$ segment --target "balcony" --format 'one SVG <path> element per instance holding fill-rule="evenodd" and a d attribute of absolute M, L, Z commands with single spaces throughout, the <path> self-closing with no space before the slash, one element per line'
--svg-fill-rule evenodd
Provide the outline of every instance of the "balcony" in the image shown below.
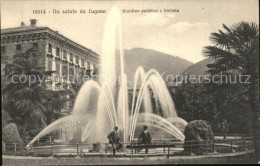
<path fill-rule="evenodd" d="M 56 53 L 56 57 L 60 57 L 60 53 Z"/>
<path fill-rule="evenodd" d="M 59 57 L 55 57 L 55 60 L 60 61 L 61 61 L 61 58 Z"/>
<path fill-rule="evenodd" d="M 36 51 L 38 50 L 38 45 L 33 45 L 33 50 L 37 50 Z"/>
<path fill-rule="evenodd" d="M 6 55 L 1 54 L 1 61 L 4 62 L 8 61 L 9 57 L 10 56 Z"/>
<path fill-rule="evenodd" d="M 64 59 L 61 61 L 65 64 L 66 64 L 70 63 L 65 59 Z"/>
<path fill-rule="evenodd" d="M 80 69 L 85 70 L 87 69 L 83 66 L 81 66 Z"/>
<path fill-rule="evenodd" d="M 72 60 L 71 62 L 69 62 L 70 67 L 71 66 L 74 66 L 74 64 Z"/>
<path fill-rule="evenodd" d="M 22 52 L 22 50 L 16 50 L 16 54 L 21 54 Z"/>
<path fill-rule="evenodd" d="M 46 56 L 51 58 L 55 57 L 51 54 L 53 53 L 47 53 Z"/>

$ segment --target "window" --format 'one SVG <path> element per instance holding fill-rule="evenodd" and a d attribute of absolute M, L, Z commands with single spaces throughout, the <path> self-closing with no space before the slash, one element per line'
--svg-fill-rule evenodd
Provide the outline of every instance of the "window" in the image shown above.
<path fill-rule="evenodd" d="M 33 48 L 34 50 L 38 50 L 38 43 L 33 43 Z"/>
<path fill-rule="evenodd" d="M 68 70 L 67 72 L 67 68 L 68 67 L 64 66 L 62 68 L 62 74 L 63 76 L 67 76 Z"/>
<path fill-rule="evenodd" d="M 91 62 L 87 61 L 87 68 L 91 69 L 90 68 L 90 63 Z"/>
<path fill-rule="evenodd" d="M 69 70 L 69 75 L 74 75 L 74 70 L 75 69 L 71 68 Z"/>
<path fill-rule="evenodd" d="M 67 51 L 64 51 L 63 55 L 63 59 L 67 59 Z"/>
<path fill-rule="evenodd" d="M 6 46 L 1 46 L 1 53 L 6 53 Z"/>
<path fill-rule="evenodd" d="M 73 62 L 73 54 L 71 54 L 70 57 L 70 61 Z"/>
<path fill-rule="evenodd" d="M 98 74 L 96 73 L 98 72 L 96 67 L 94 63 L 93 66 L 92 74 L 94 75 Z"/>
<path fill-rule="evenodd" d="M 75 71 L 75 75 L 78 75 L 79 73 L 79 71 L 76 67 Z"/>
<path fill-rule="evenodd" d="M 39 64 L 37 63 L 39 62 L 38 59 L 34 59 L 33 61 L 32 59 L 32 63 L 34 67 L 38 67 Z"/>
<path fill-rule="evenodd" d="M 52 53 L 52 45 L 50 43 L 48 46 L 48 52 L 51 53 Z"/>
<path fill-rule="evenodd" d="M 22 48 L 21 44 L 17 44 L 19 45 L 16 45 L 16 49 L 17 51 L 21 51 L 22 49 Z"/>
<path fill-rule="evenodd" d="M 48 61 L 48 71 L 52 71 L 52 60 L 50 58 Z"/>
<path fill-rule="evenodd" d="M 60 75 L 60 64 L 58 63 L 56 63 L 56 74 L 59 75 Z"/>
<path fill-rule="evenodd" d="M 60 48 L 57 47 L 56 50 L 56 56 L 60 56 Z"/>
<path fill-rule="evenodd" d="M 79 59 L 77 55 L 76 57 L 76 64 L 80 63 L 79 62 Z"/>
<path fill-rule="evenodd" d="M 73 82 L 71 81 L 73 81 L 74 69 L 73 68 L 69 68 L 69 81 Z"/>
<path fill-rule="evenodd" d="M 84 68 L 85 61 L 84 63 L 85 59 L 83 57 L 82 60 L 82 65 Z"/>

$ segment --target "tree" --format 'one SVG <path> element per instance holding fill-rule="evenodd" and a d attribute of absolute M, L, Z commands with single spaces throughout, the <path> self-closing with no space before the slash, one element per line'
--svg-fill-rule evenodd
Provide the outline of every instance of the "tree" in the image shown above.
<path fill-rule="evenodd" d="M 239 97 L 233 97 L 235 96 L 239 96 L 239 91 L 231 86 L 223 87 L 214 86 L 210 84 L 206 83 L 189 83 L 191 82 L 183 83 L 174 88 L 174 93 L 171 93 L 177 111 L 179 116 L 184 119 L 188 122 L 199 119 L 208 121 L 212 127 L 214 133 L 218 134 L 222 133 L 222 122 L 227 119 L 227 130 L 229 133 L 246 134 L 252 134 L 250 114 L 243 110 L 250 110 L 250 105 L 247 98 Z"/>
<path fill-rule="evenodd" d="M 7 64 L 4 70 L 10 82 L 3 90 L 4 96 L 4 108 L 12 118 L 13 122 L 17 124 L 19 131 L 21 135 L 24 139 L 29 136 L 33 136 L 42 129 L 54 119 L 53 115 L 55 110 L 61 109 L 61 104 L 63 107 L 63 101 L 57 92 L 46 89 L 45 80 L 47 77 L 52 75 L 53 71 L 44 71 L 44 67 L 36 67 L 34 62 L 41 57 L 40 53 L 29 48 L 25 53 L 21 53 L 14 56 L 13 61 L 9 64 Z M 32 135 L 27 133 L 31 131 L 38 131 Z"/>
<path fill-rule="evenodd" d="M 178 111 L 178 115 L 183 118 L 188 122 L 192 121 L 193 120 L 201 119 L 209 121 L 213 123 L 217 118 L 218 116 L 219 115 L 212 111 L 214 111 L 214 99 L 212 95 L 208 93 L 206 93 L 206 90 L 203 83 L 194 83 L 186 82 L 188 83 L 183 83 L 177 87 L 176 87 L 175 91 L 172 95 L 175 105 L 175 106 Z"/>
<path fill-rule="evenodd" d="M 223 24 L 223 26 L 226 32 L 221 31 L 220 29 L 218 33 L 212 33 L 210 39 L 216 44 L 213 46 L 206 46 L 204 52 L 205 56 L 216 60 L 214 63 L 208 65 L 210 74 L 214 75 L 222 73 L 226 74 L 229 73 L 235 75 L 239 73 L 243 75 L 250 75 L 250 82 L 249 87 L 245 90 L 241 90 L 241 87 L 237 89 L 242 92 L 239 97 L 244 97 L 249 96 L 249 100 L 251 108 L 252 125 L 254 136 L 254 143 L 256 159 L 260 157 L 259 148 L 259 141 L 258 143 L 259 135 L 259 69 L 258 71 L 259 63 L 259 27 L 256 23 L 241 22 L 233 25 L 230 28 Z M 234 99 L 239 96 L 233 96 Z"/>
<path fill-rule="evenodd" d="M 11 81 L 4 90 L 5 99 L 4 102 L 4 106 L 7 111 L 11 115 L 18 126 L 22 125 L 26 129 L 42 128 L 46 126 L 46 118 L 44 114 L 46 110 L 42 103 L 41 95 L 40 93 L 42 86 L 40 86 L 40 79 L 44 79 L 44 72 L 40 69 L 34 67 L 33 63 L 35 58 L 39 57 L 37 53 L 32 50 L 29 50 L 24 53 L 14 55 L 13 62 L 6 65 L 5 70 L 7 76 Z M 29 77 L 31 76 L 35 76 L 35 80 L 30 80 Z"/>

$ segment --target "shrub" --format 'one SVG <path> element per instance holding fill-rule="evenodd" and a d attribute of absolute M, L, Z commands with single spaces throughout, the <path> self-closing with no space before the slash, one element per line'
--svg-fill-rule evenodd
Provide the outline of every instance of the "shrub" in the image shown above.
<path fill-rule="evenodd" d="M 2 110 L 2 130 L 5 128 L 7 124 L 9 124 L 10 121 L 12 121 L 12 119 L 8 113 L 3 109 Z"/>
<path fill-rule="evenodd" d="M 97 142 L 93 144 L 93 152 L 100 152 L 101 150 L 101 146 L 100 142 Z"/>
<path fill-rule="evenodd" d="M 213 145 L 214 135 L 210 125 L 207 121 L 203 120 L 196 120 L 189 122 L 184 131 L 185 139 L 184 148 L 184 152 L 192 154 L 191 153 L 191 152 L 195 154 L 201 154 L 209 152 L 212 152 L 213 148 L 212 143 Z"/>
<path fill-rule="evenodd" d="M 23 141 L 20 136 L 18 131 L 17 126 L 15 123 L 10 123 L 8 124 L 4 127 L 2 135 L 3 141 L 3 142 L 8 143 L 23 143 Z"/>

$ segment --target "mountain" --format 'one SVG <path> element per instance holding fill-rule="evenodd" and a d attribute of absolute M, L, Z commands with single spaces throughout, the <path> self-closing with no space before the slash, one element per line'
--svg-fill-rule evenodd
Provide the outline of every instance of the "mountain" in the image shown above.
<path fill-rule="evenodd" d="M 190 66 L 183 72 L 182 71 L 182 75 L 197 75 L 195 76 L 201 75 L 205 75 L 207 70 L 209 70 L 209 67 L 208 69 L 207 64 L 215 62 L 212 60 L 210 60 L 207 58 L 194 64 Z"/>
<path fill-rule="evenodd" d="M 134 77 L 137 67 L 142 66 L 146 72 L 151 69 L 155 69 L 156 70 L 162 75 L 163 75 L 163 79 L 166 80 L 167 76 L 170 75 L 174 76 L 182 73 L 187 67 L 192 65 L 193 63 L 187 60 L 167 54 L 157 51 L 151 49 L 137 48 L 133 48 L 128 50 L 124 50 L 125 60 L 125 73 L 127 74 L 128 82 L 129 86 L 132 87 L 133 85 Z M 117 61 L 116 63 L 118 67 L 119 65 L 119 58 L 118 60 L 119 55 L 119 51 L 117 49 Z"/>

